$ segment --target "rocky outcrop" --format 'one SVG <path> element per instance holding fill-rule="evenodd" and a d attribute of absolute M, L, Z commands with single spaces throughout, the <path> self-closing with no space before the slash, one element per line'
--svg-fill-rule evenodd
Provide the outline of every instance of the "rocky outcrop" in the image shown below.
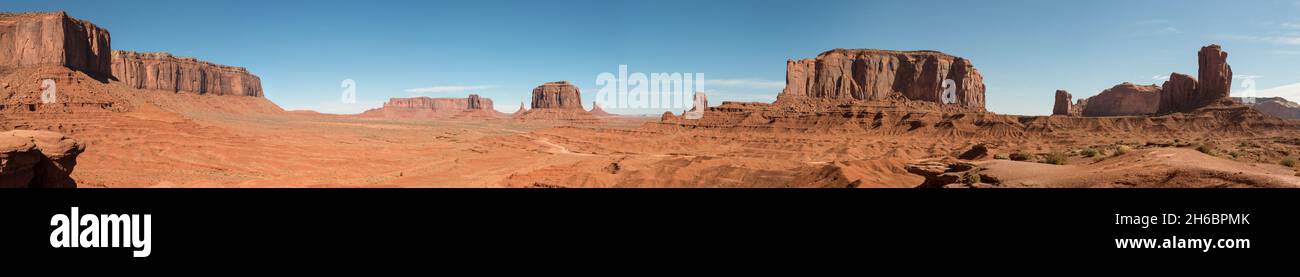
<path fill-rule="evenodd" d="M 956 105 L 980 110 L 984 110 L 985 88 L 981 76 L 969 60 L 935 51 L 896 51 L 865 49 L 834 49 L 818 55 L 815 59 L 787 60 L 787 83 L 779 99 L 805 98 L 845 100 L 881 100 L 898 96 L 908 99 Z M 945 80 L 953 80 L 954 97 L 944 101 Z"/>
<path fill-rule="evenodd" d="M 1197 105 L 1203 105 L 1218 100 L 1228 98 L 1230 92 L 1233 75 L 1232 69 L 1227 62 L 1228 54 L 1222 50 L 1220 46 L 1216 44 L 1203 47 L 1198 53 L 1198 67 L 1199 83 L 1197 87 Z"/>
<path fill-rule="evenodd" d="M 1089 99 L 1089 103 L 1083 112 L 1083 116 L 1106 116 L 1151 115 L 1184 112 L 1191 112 L 1202 107 L 1223 101 L 1229 97 L 1232 75 L 1231 67 L 1227 63 L 1227 53 L 1223 51 L 1219 45 L 1204 46 L 1198 53 L 1199 80 L 1184 74 L 1172 73 L 1169 80 L 1160 87 L 1152 86 L 1139 86 L 1127 83 L 1117 86 Z"/>
<path fill-rule="evenodd" d="M 112 51 L 112 73 L 114 77 L 128 86 L 136 89 L 155 90 L 206 95 L 230 95 L 264 97 L 259 77 L 248 72 L 245 68 L 221 65 L 186 57 L 177 57 L 167 53 L 142 53 L 126 51 Z"/>
<path fill-rule="evenodd" d="M 50 66 L 62 66 L 85 73 L 95 78 L 106 78 L 111 75 L 111 55 L 110 36 L 108 31 L 89 22 L 73 18 L 62 12 L 56 13 L 0 13 L 0 68 L 12 68 Z"/>
<path fill-rule="evenodd" d="M 583 109 L 581 102 L 580 92 L 577 87 L 566 81 L 559 81 L 557 82 L 548 82 L 535 88 L 532 92 L 532 109 Z"/>
<path fill-rule="evenodd" d="M 1204 100 L 1199 96 L 1197 80 L 1188 75 L 1177 73 L 1172 73 L 1169 80 L 1163 84 L 1159 109 L 1159 113 L 1168 113 L 1189 111 L 1199 107 L 1204 104 Z"/>
<path fill-rule="evenodd" d="M 76 164 L 76 157 L 86 149 L 79 141 L 54 132 L 44 131 L 17 130 L 0 133 L 0 188 L 76 188 L 76 183 L 70 176 Z"/>
<path fill-rule="evenodd" d="M 1258 98 L 1253 98 L 1252 101 L 1244 101 L 1244 99 L 1237 97 L 1232 97 L 1233 101 L 1249 106 L 1262 113 L 1286 119 L 1300 119 L 1300 103 L 1292 102 L 1280 97 Z"/>
<path fill-rule="evenodd" d="M 906 165 L 905 170 L 910 173 L 922 176 L 926 180 L 921 184 L 916 188 L 966 188 L 989 187 L 986 180 L 979 174 L 980 168 L 972 163 L 952 160 L 951 158 L 944 158 L 940 159 L 921 160 Z"/>
<path fill-rule="evenodd" d="M 603 116 L 601 117 L 609 116 L 613 116 L 613 114 L 611 114 L 605 111 L 597 101 L 593 101 L 593 106 L 592 110 L 589 111 L 590 114 L 594 116 Z"/>
<path fill-rule="evenodd" d="M 465 112 L 486 112 L 495 116 L 494 104 L 490 98 L 482 97 L 476 94 L 472 94 L 465 98 L 438 98 L 424 97 L 402 98 L 392 98 L 380 108 L 368 110 L 359 115 L 360 117 L 381 118 L 447 118 L 460 115 Z"/>
<path fill-rule="evenodd" d="M 1055 94 L 1055 102 L 1052 115 L 1078 115 L 1078 112 L 1075 107 L 1073 103 L 1071 103 L 1072 99 L 1072 95 L 1067 91 L 1063 90 L 1057 90 Z"/>
<path fill-rule="evenodd" d="M 532 108 L 522 113 L 518 113 L 514 117 L 520 120 L 553 120 L 590 123 L 599 121 L 596 116 L 582 108 L 580 91 L 577 87 L 566 81 L 546 82 L 532 90 Z"/>
<path fill-rule="evenodd" d="M 1126 82 L 1108 89 L 1097 95 L 1089 98 L 1088 103 L 1082 112 L 1083 116 L 1117 116 L 1148 115 L 1155 114 L 1159 109 L 1161 97 L 1161 88 L 1154 85 L 1138 85 Z"/>

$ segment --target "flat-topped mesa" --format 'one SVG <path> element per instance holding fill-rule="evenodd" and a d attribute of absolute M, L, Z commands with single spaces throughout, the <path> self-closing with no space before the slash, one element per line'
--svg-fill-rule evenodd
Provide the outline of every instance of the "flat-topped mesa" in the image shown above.
<path fill-rule="evenodd" d="M 1082 111 L 1082 115 L 1091 117 L 1106 116 L 1117 116 L 1150 115 L 1157 113 L 1161 98 L 1161 88 L 1154 85 L 1138 85 L 1126 82 L 1105 90 L 1099 94 L 1088 99 L 1087 104 Z"/>
<path fill-rule="evenodd" d="M 834 49 L 820 54 L 815 59 L 787 60 L 787 83 L 778 101 L 801 98 L 844 100 L 882 100 L 897 96 L 913 100 L 952 104 L 962 107 L 984 110 L 985 88 L 982 77 L 969 60 L 935 51 L 897 51 L 866 49 Z M 955 98 L 944 101 L 944 81 L 953 79 Z"/>
<path fill-rule="evenodd" d="M 215 64 L 193 58 L 174 56 L 168 53 L 143 53 L 127 51 L 112 51 L 112 73 L 114 77 L 128 86 L 136 89 L 155 90 L 206 95 L 229 95 L 263 97 L 263 92 L 259 77 L 248 72 L 245 68 Z"/>
<path fill-rule="evenodd" d="M 463 112 L 476 111 L 487 111 L 494 113 L 492 99 L 485 97 L 481 97 L 476 94 L 471 94 L 465 98 L 439 98 L 423 97 L 401 98 L 391 98 L 381 108 L 371 109 L 361 114 L 362 117 L 401 118 L 440 118 L 456 116 Z"/>
<path fill-rule="evenodd" d="M 532 92 L 532 109 L 583 109 L 581 102 L 580 92 L 577 87 L 566 81 L 559 81 L 557 82 L 547 82 L 535 88 Z"/>
<path fill-rule="evenodd" d="M 568 81 L 546 82 L 532 90 L 532 102 L 531 109 L 515 114 L 514 118 L 520 120 L 556 120 L 574 122 L 598 122 L 598 118 L 585 110 L 581 104 L 581 97 L 579 89 Z"/>
<path fill-rule="evenodd" d="M 104 80 L 111 76 L 111 56 L 110 35 L 108 31 L 89 22 L 70 17 L 63 11 L 53 13 L 0 13 L 0 69 L 51 66 L 62 66 L 74 70 L 83 72 L 90 76 Z"/>

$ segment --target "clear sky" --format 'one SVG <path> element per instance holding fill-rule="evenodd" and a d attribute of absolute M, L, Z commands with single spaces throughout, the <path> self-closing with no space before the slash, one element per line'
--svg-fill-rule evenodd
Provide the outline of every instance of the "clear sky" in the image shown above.
<path fill-rule="evenodd" d="M 1300 101 L 1300 0 L 1220 1 L 1194 0 L 1124 1 L 815 1 L 800 0 L 576 1 L 284 1 L 113 1 L 3 0 L 0 11 L 63 11 L 111 30 L 113 49 L 167 52 L 247 68 L 261 77 L 267 98 L 288 109 L 313 109 L 325 112 L 352 113 L 379 106 L 390 97 L 462 97 L 473 92 L 493 99 L 498 110 L 510 112 L 529 99 L 532 88 L 546 81 L 569 80 L 581 87 L 585 104 L 590 107 L 599 73 L 616 72 L 622 63 L 634 72 L 705 73 L 710 101 L 772 101 L 783 86 L 786 60 L 812 57 L 831 48 L 929 49 L 969 58 L 985 77 L 988 110 L 1010 114 L 1050 114 L 1055 90 L 1066 89 L 1083 98 L 1122 82 L 1159 83 L 1173 71 L 1196 75 L 1196 51 L 1205 44 L 1222 43 L 1237 76 L 1233 91 L 1242 91 L 1241 80 L 1253 77 L 1261 96 L 1281 95 Z M 347 78 L 357 81 L 357 104 L 342 104 L 340 83 Z M 616 113 L 655 113 L 651 111 L 609 110 Z"/>

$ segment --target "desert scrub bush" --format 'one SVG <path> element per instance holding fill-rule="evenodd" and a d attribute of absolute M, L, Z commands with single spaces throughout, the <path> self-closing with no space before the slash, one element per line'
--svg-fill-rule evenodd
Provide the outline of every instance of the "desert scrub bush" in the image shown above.
<path fill-rule="evenodd" d="M 981 183 L 981 176 L 978 174 L 971 174 L 967 176 L 966 184 L 970 185 L 979 184 Z"/>
<path fill-rule="evenodd" d="M 1126 145 L 1120 145 L 1116 147 L 1116 149 L 1114 155 L 1115 156 L 1124 155 L 1134 150 L 1130 147 Z"/>
<path fill-rule="evenodd" d="M 1084 149 L 1079 153 L 1084 157 L 1085 157 L 1089 158 L 1097 156 L 1100 154 L 1098 150 L 1094 148 L 1086 148 L 1088 149 Z"/>
<path fill-rule="evenodd" d="M 1282 159 L 1279 163 L 1281 165 L 1288 167 L 1292 167 L 1294 168 L 1296 166 L 1297 162 L 1296 158 L 1292 157 L 1287 157 Z"/>
<path fill-rule="evenodd" d="M 1045 156 L 1044 163 L 1059 165 L 1063 165 L 1067 163 L 1068 156 L 1063 152 L 1056 151 L 1058 152 L 1053 152 L 1049 153 Z"/>
<path fill-rule="evenodd" d="M 1214 155 L 1214 151 L 1213 147 L 1210 146 L 1205 144 L 1197 144 L 1197 145 L 1195 149 L 1200 152 L 1206 154 L 1210 155 Z"/>
<path fill-rule="evenodd" d="M 996 154 L 992 157 L 995 159 L 1002 160 L 1006 160 L 1010 158 L 1005 154 Z"/>
<path fill-rule="evenodd" d="M 1011 160 L 1016 161 L 1026 161 L 1030 159 L 1030 155 L 1028 153 L 1021 151 L 1016 151 L 1018 152 L 1011 153 L 1009 157 Z"/>

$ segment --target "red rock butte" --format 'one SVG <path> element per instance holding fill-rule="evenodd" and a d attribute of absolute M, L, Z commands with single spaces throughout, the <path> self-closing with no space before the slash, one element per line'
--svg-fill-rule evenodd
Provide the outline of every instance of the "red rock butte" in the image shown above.
<path fill-rule="evenodd" d="M 942 103 L 943 84 L 946 79 L 955 81 L 956 105 L 981 110 L 985 107 L 985 88 L 982 77 L 969 60 L 935 51 L 898 51 L 867 49 L 836 49 L 820 53 L 815 59 L 787 60 L 787 85 L 780 95 L 781 99 L 800 97 L 820 99 L 882 100 L 900 96 L 906 99 Z"/>
<path fill-rule="evenodd" d="M 1139 85 L 1124 83 L 1108 89 L 1097 95 L 1080 101 L 1076 106 L 1082 111 L 1083 117 L 1162 115 L 1191 112 L 1210 105 L 1230 103 L 1229 94 L 1233 75 L 1231 67 L 1227 63 L 1228 54 L 1222 50 L 1221 46 L 1212 44 L 1201 48 L 1198 54 L 1198 72 L 1199 80 L 1185 74 L 1171 73 L 1170 78 L 1160 86 L 1152 85 Z M 1055 107 L 1069 106 L 1070 97 L 1062 98 L 1058 94 Z"/>
<path fill-rule="evenodd" d="M 567 81 L 557 81 L 542 84 L 532 90 L 532 98 L 531 109 L 513 115 L 518 120 L 553 120 L 587 122 L 597 122 L 598 118 L 582 108 L 581 101 L 581 92 L 577 87 Z"/>
<path fill-rule="evenodd" d="M 566 81 L 560 81 L 556 82 L 547 82 L 535 88 L 532 92 L 532 109 L 582 109 L 580 92 L 578 88 Z"/>

